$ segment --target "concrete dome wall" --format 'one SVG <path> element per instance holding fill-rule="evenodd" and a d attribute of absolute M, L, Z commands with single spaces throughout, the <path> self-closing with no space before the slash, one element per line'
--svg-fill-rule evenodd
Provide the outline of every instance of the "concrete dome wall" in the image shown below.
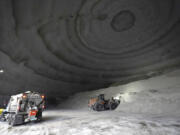
<path fill-rule="evenodd" d="M 175 68 L 180 65 L 180 4 L 179 0 L 89 0 L 0 0 L 0 67 L 4 72 L 0 74 L 0 90 L 1 94 L 14 93 L 31 89 L 46 93 L 49 95 L 58 95 L 65 96 L 83 90 L 91 90 L 106 87 L 115 82 L 124 82 L 139 79 L 153 75 L 168 69 Z"/>

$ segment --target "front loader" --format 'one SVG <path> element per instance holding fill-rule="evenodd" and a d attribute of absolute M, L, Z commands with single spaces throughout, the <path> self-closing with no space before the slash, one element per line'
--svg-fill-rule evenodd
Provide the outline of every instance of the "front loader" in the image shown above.
<path fill-rule="evenodd" d="M 120 100 L 115 99 L 112 97 L 111 99 L 105 100 L 104 95 L 105 94 L 100 94 L 99 96 L 91 98 L 89 101 L 88 105 L 89 107 L 90 108 L 95 111 L 100 111 L 111 110 L 115 110 L 118 106 L 120 104 Z"/>

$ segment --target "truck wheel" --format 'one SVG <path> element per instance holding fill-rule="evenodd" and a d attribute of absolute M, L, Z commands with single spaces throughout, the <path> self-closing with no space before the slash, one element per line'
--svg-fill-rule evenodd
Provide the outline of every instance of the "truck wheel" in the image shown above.
<path fill-rule="evenodd" d="M 6 120 L 6 119 L 3 115 L 0 119 L 0 121 L 5 122 Z"/>
<path fill-rule="evenodd" d="M 9 119 L 9 123 L 8 124 L 12 126 L 15 126 L 15 114 L 10 114 Z"/>
<path fill-rule="evenodd" d="M 94 109 L 97 111 L 104 111 L 104 105 L 98 103 L 96 104 Z"/>
<path fill-rule="evenodd" d="M 42 119 L 42 111 L 38 111 L 37 116 L 37 121 L 41 121 Z"/>

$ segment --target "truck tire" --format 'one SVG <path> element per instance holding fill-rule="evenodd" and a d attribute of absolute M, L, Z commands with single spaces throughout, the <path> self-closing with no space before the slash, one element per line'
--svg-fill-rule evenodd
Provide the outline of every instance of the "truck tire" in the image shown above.
<path fill-rule="evenodd" d="M 8 120 L 9 118 L 8 124 L 12 126 L 15 126 L 15 116 L 17 115 L 13 114 L 10 114 Z"/>
<path fill-rule="evenodd" d="M 24 116 L 22 115 L 14 114 L 10 114 L 8 118 L 8 121 L 9 125 L 13 126 L 18 125 L 20 125 L 24 123 Z"/>
<path fill-rule="evenodd" d="M 0 114 L 0 121 L 4 122 L 5 120 L 6 122 L 6 119 L 4 114 L 3 112 L 1 116 Z"/>
<path fill-rule="evenodd" d="M 41 121 L 42 119 L 42 111 L 38 111 L 37 116 L 37 121 Z"/>
<path fill-rule="evenodd" d="M 1 116 L 0 119 L 1 122 L 5 122 L 6 120 L 7 119 L 3 116 Z"/>

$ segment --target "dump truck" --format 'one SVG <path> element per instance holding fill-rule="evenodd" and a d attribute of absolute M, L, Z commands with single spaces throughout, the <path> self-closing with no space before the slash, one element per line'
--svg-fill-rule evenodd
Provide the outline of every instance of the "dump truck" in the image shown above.
<path fill-rule="evenodd" d="M 93 110 L 96 111 L 100 111 L 111 110 L 115 110 L 118 106 L 120 104 L 120 100 L 118 99 L 114 99 L 112 96 L 112 98 L 107 100 L 104 98 L 104 94 L 101 94 L 95 97 L 90 98 L 90 100 L 88 102 L 88 107 Z"/>
<path fill-rule="evenodd" d="M 42 112 L 44 111 L 45 107 L 45 98 L 44 94 L 39 94 L 41 93 L 28 91 L 27 92 L 16 95 L 11 96 L 11 97 L 8 104 L 6 109 L 4 110 L 3 111 L 0 118 L 1 118 L 1 121 L 7 121 L 9 125 L 13 126 L 18 125 L 20 125 L 27 122 L 36 121 L 41 121 L 42 119 Z"/>

